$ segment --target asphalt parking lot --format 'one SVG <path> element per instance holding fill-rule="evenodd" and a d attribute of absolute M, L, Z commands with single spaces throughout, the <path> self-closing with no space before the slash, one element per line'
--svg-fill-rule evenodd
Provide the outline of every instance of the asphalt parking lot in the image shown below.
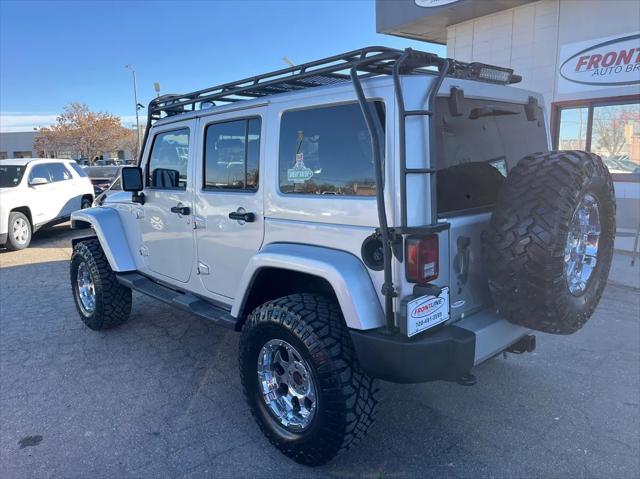
<path fill-rule="evenodd" d="M 412 385 L 382 384 L 384 401 L 376 425 L 363 444 L 320 469 L 307 469 L 285 458 L 269 445 L 252 421 L 242 395 L 237 370 L 237 334 L 135 294 L 132 320 L 114 331 L 93 332 L 83 326 L 74 310 L 68 277 L 71 232 L 65 225 L 37 234 L 31 247 L 21 252 L 0 252 L 0 476 L 4 478 L 73 477 L 372 477 L 538 477 L 551 478 L 584 477 L 637 478 L 640 467 L 640 289 L 610 285 L 594 317 L 583 330 L 569 337 L 538 335 L 538 350 L 531 354 L 495 358 L 477 369 L 478 384 L 470 388 L 447 383 Z"/>

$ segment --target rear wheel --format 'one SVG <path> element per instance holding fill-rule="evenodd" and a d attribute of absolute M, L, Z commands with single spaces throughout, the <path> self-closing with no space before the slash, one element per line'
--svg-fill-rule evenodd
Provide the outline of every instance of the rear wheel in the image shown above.
<path fill-rule="evenodd" d="M 571 334 L 580 329 L 590 317 L 598 304 L 607 281 L 612 258 L 615 229 L 615 200 L 611 176 L 598 155 L 581 151 L 554 151 L 524 157 L 510 173 L 501 191 L 491 219 L 488 244 L 490 288 L 499 310 L 509 321 L 533 329 L 554 334 Z"/>
<path fill-rule="evenodd" d="M 117 326 L 128 320 L 130 315 L 132 300 L 131 290 L 119 284 L 111 268 L 97 239 L 88 239 L 75 244 L 71 260 L 70 271 L 71 286 L 77 310 L 84 324 L 94 330 L 109 329 Z"/>
<path fill-rule="evenodd" d="M 27 216 L 20 212 L 13 211 L 9 215 L 7 242 L 6 247 L 10 250 L 21 250 L 27 248 L 31 242 L 32 234 L 32 226 Z"/>
<path fill-rule="evenodd" d="M 312 466 L 324 464 L 343 451 L 348 449 L 364 436 L 374 420 L 378 398 L 378 384 L 361 370 L 356 357 L 338 305 L 333 301 L 322 296 L 309 294 L 296 294 L 266 303 L 254 310 L 244 326 L 240 342 L 239 364 L 244 392 L 252 413 L 266 436 L 280 451 L 297 462 Z"/>

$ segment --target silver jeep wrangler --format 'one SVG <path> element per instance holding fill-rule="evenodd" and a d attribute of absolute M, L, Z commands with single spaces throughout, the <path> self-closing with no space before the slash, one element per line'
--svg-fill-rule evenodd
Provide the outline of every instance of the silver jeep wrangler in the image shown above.
<path fill-rule="evenodd" d="M 291 459 L 310 466 L 324 463 L 362 438 L 373 422 L 378 400 L 378 380 L 408 383 L 442 380 L 474 384 L 473 367 L 504 351 L 523 353 L 536 347 L 532 330 L 561 334 L 572 334 L 587 322 L 602 295 L 611 262 L 615 227 L 615 207 L 611 177 L 598 156 L 580 151 L 551 151 L 541 96 L 513 87 L 521 78 L 508 69 L 477 63 L 463 63 L 418 51 L 371 47 L 182 95 L 166 95 L 151 101 L 140 166 L 121 169 L 122 192 L 107 192 L 95 207 L 72 214 L 73 227 L 92 227 L 92 236 L 74 240 L 70 275 L 75 302 L 82 321 L 95 331 L 118 326 L 130 318 L 132 289 L 240 332 L 239 367 L 246 400 L 260 427 L 272 443 Z"/>

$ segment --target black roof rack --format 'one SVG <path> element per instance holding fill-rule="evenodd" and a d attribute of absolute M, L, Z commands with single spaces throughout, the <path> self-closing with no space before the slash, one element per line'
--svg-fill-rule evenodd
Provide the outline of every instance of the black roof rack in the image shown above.
<path fill-rule="evenodd" d="M 351 82 L 349 70 L 356 67 L 362 78 L 381 75 L 392 75 L 395 63 L 404 56 L 405 51 L 386 47 L 372 46 L 236 81 L 184 94 L 163 95 L 151 101 L 148 108 L 149 123 L 164 117 L 201 109 L 205 105 L 217 102 L 229 103 L 322 86 Z M 476 63 L 465 63 L 449 60 L 449 76 L 504 83 L 512 83 L 520 81 L 520 77 L 512 74 L 512 70 Z M 429 67 L 438 66 L 444 59 L 434 54 L 410 49 L 411 55 L 403 60 L 400 74 L 423 73 L 435 73 Z M 501 71 L 508 75 L 508 81 L 497 81 L 479 76 L 481 67 L 486 67 L 493 71 Z"/>

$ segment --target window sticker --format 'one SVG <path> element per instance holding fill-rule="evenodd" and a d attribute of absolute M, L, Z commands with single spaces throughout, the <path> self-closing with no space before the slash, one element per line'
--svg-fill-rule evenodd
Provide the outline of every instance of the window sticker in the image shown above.
<path fill-rule="evenodd" d="M 287 177 L 288 181 L 295 183 L 303 183 L 307 181 L 313 177 L 314 172 L 304 164 L 304 157 L 303 153 L 296 153 L 296 158 L 294 167 L 287 170 Z"/>

